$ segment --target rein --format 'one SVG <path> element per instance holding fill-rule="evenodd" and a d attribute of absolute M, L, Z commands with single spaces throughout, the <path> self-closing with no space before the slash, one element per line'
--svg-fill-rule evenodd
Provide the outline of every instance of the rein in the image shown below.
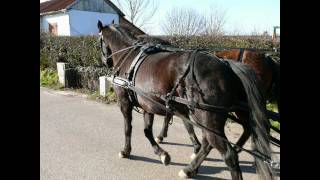
<path fill-rule="evenodd" d="M 142 47 L 144 45 L 140 44 L 135 44 L 137 45 L 133 45 L 123 49 L 117 51 L 108 56 L 107 59 L 111 58 L 113 55 L 114 57 L 114 55 L 127 50 L 138 47 Z"/>

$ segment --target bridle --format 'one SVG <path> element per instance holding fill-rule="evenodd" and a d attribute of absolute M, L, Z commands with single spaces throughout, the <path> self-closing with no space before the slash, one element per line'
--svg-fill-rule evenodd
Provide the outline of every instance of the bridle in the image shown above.
<path fill-rule="evenodd" d="M 111 51 L 106 45 L 104 42 L 103 36 L 101 32 L 99 34 L 100 47 L 101 49 L 102 61 L 107 65 L 109 69 L 113 69 L 113 73 L 112 74 L 116 73 L 117 69 L 115 72 L 114 68 L 120 69 L 122 65 L 126 60 L 131 51 L 130 51 L 124 59 L 122 59 L 115 65 L 110 66 L 110 64 L 113 64 L 112 57 L 113 56 L 121 52 L 127 51 L 131 49 L 135 49 L 135 48 L 144 46 L 144 43 L 138 42 L 133 43 L 133 45 L 117 51 L 113 53 L 112 54 Z"/>
<path fill-rule="evenodd" d="M 108 66 L 112 63 L 112 60 L 110 56 L 109 58 L 109 55 L 107 47 L 104 42 L 103 37 L 101 33 L 98 34 L 100 34 L 99 37 L 101 52 L 101 57 L 103 62 Z M 110 68 L 109 66 L 108 68 Z"/>

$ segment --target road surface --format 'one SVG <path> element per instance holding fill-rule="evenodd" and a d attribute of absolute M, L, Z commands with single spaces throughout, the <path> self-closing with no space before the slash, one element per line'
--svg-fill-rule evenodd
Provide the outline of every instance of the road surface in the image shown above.
<path fill-rule="evenodd" d="M 148 141 L 144 136 L 142 115 L 134 112 L 133 119 L 132 146 L 131 159 L 119 159 L 118 154 L 123 147 L 124 143 L 123 121 L 121 113 L 116 103 L 111 105 L 101 103 L 76 95 L 49 90 L 41 87 L 40 92 L 40 178 L 43 180 L 73 180 L 92 179 L 99 180 L 114 179 L 118 180 L 165 179 L 179 179 L 178 172 L 183 168 L 190 163 L 190 155 L 194 152 L 186 131 L 179 118 L 174 118 L 174 123 L 169 128 L 168 137 L 161 146 L 164 149 L 171 155 L 171 164 L 165 167 L 154 153 Z M 217 151 L 214 148 L 210 153 L 207 159 L 203 162 L 198 174 L 194 179 L 231 179 L 229 171 Z M 240 163 L 244 179 L 257 179 L 252 157 L 243 151 L 239 156 Z M 229 123 L 226 127 L 227 136 L 234 142 L 239 136 L 242 130 L 236 123 Z M 162 126 L 163 118 L 156 116 L 154 124 L 154 134 L 157 136 Z M 275 155 L 279 157 L 280 148 L 271 147 L 275 150 Z M 196 129 L 199 138 L 201 138 L 200 131 Z M 244 146 L 250 148 L 249 142 Z"/>

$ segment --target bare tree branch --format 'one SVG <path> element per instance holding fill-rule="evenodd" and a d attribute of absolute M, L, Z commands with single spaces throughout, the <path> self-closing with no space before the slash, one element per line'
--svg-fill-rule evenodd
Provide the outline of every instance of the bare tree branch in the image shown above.
<path fill-rule="evenodd" d="M 174 8 L 166 14 L 165 22 L 163 24 L 161 28 L 166 34 L 173 35 L 188 36 L 195 35 L 199 35 L 203 34 L 211 36 L 224 35 L 224 26 L 226 22 L 226 11 L 213 5 L 211 5 L 209 13 L 200 13 L 193 9 L 178 8 Z"/>
<path fill-rule="evenodd" d="M 167 34 L 171 35 L 186 36 L 190 36 L 194 35 L 201 34 L 203 33 L 205 29 L 205 25 L 206 21 L 205 17 L 193 9 L 174 8 L 166 14 L 165 23 L 164 21 L 161 27 L 163 31 Z"/>
<path fill-rule="evenodd" d="M 115 3 L 119 8 L 126 16 L 128 20 L 140 28 L 142 28 L 149 24 L 152 24 L 151 20 L 152 20 L 153 15 L 154 16 L 158 9 L 158 4 L 155 4 L 154 0 L 116 0 Z"/>
<path fill-rule="evenodd" d="M 223 9 L 218 7 L 218 6 L 212 4 L 210 7 L 210 12 L 205 16 L 207 17 L 206 22 L 206 29 L 205 34 L 211 36 L 216 36 L 223 35 L 224 33 L 224 26 L 226 22 L 226 10 Z"/>

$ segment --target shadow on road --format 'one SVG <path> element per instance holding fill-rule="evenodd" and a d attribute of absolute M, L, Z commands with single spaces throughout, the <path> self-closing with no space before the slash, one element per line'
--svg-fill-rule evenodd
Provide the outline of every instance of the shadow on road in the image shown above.
<path fill-rule="evenodd" d="M 209 180 L 228 180 L 226 179 L 216 177 L 212 177 L 201 175 L 197 175 L 194 177 L 192 178 L 194 179 Z"/>
<path fill-rule="evenodd" d="M 148 158 L 148 157 L 137 156 L 135 155 L 130 155 L 130 160 L 142 161 L 150 163 L 162 164 L 162 162 L 160 160 Z M 183 163 L 171 162 L 170 161 L 170 165 L 173 166 L 187 166 L 188 164 Z"/>
<path fill-rule="evenodd" d="M 146 157 L 138 156 L 134 155 L 130 155 L 130 159 L 129 157 L 130 160 L 142 161 L 151 163 L 162 164 L 160 160 L 153 159 Z"/>
<path fill-rule="evenodd" d="M 200 166 L 199 170 L 199 174 L 214 174 L 221 173 L 223 171 L 229 171 L 229 169 L 225 166 L 226 167 L 221 167 L 205 166 Z M 243 173 L 245 172 L 246 173 L 250 173 L 255 174 L 256 172 L 255 168 L 254 166 L 240 165 L 240 167 Z"/>
<path fill-rule="evenodd" d="M 211 158 L 207 158 L 204 160 L 208 161 L 217 162 L 225 162 L 221 159 Z M 251 161 L 239 161 L 240 164 L 247 164 L 252 165 L 255 163 Z"/>
<path fill-rule="evenodd" d="M 208 179 L 225 180 L 221 178 L 214 178 L 206 176 L 205 177 L 206 173 L 208 175 L 220 173 L 223 171 L 229 171 L 229 170 L 226 166 L 222 167 L 204 166 L 200 166 L 199 170 L 198 175 L 195 176 L 194 179 Z M 253 162 L 247 161 L 240 161 L 240 167 L 242 172 L 245 173 L 249 173 L 254 174 L 256 173 L 256 169 Z M 131 160 L 142 161 L 150 163 L 162 164 L 160 160 L 156 159 L 151 159 L 151 158 L 133 155 L 131 155 L 130 158 Z M 189 164 L 175 162 L 171 162 L 170 165 L 173 166 L 179 166 L 184 167 L 188 165 Z M 219 162 L 223 162 L 222 161 L 221 159 L 207 158 L 206 158 L 207 161 Z M 278 176 L 280 175 L 280 172 L 275 172 L 275 175 Z M 248 165 L 243 165 L 243 164 L 247 164 Z"/>
<path fill-rule="evenodd" d="M 160 144 L 171 145 L 183 146 L 188 147 L 192 147 L 194 146 L 189 144 L 185 144 L 170 142 L 163 142 Z"/>

